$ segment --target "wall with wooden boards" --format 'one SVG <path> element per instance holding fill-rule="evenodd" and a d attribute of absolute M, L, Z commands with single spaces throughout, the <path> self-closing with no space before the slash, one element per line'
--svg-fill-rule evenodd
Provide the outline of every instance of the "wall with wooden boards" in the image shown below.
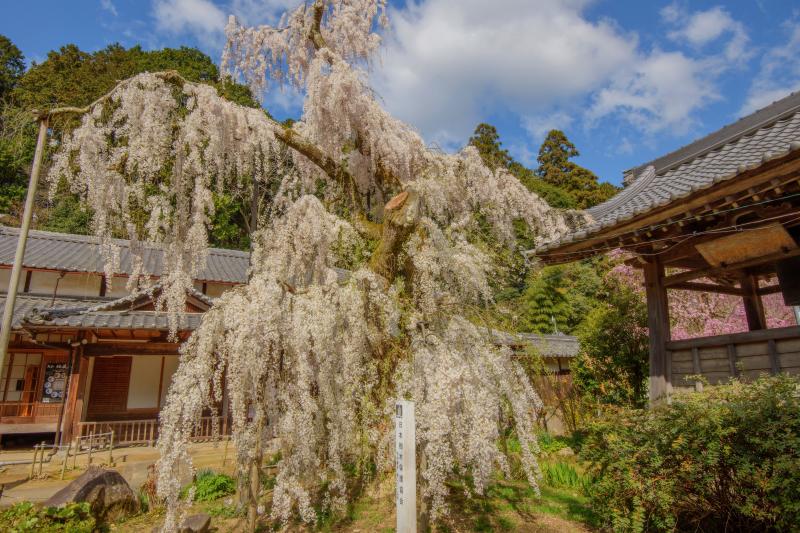
<path fill-rule="evenodd" d="M 728 381 L 732 376 L 747 380 L 752 380 L 763 374 L 775 374 L 782 372 L 793 374 L 800 374 L 800 327 L 791 327 L 677 341 L 667 343 L 670 381 L 673 390 L 702 389 L 702 380 L 695 380 L 694 376 L 701 375 L 710 385 Z"/>

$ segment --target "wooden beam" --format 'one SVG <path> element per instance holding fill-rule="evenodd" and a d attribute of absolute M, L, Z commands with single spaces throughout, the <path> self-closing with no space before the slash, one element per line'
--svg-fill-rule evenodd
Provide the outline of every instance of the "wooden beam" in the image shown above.
<path fill-rule="evenodd" d="M 665 286 L 670 287 L 676 284 L 704 277 L 707 277 L 747 268 L 775 262 L 784 259 L 800 255 L 800 248 L 792 250 L 779 252 L 766 255 L 762 257 L 718 267 L 710 267 L 681 273 L 668 276 L 664 279 Z"/>
<path fill-rule="evenodd" d="M 790 326 L 782 328 L 776 328 L 731 334 L 727 334 L 714 336 L 680 340 L 670 341 L 667 344 L 668 349 L 674 351 L 690 349 L 695 346 L 699 348 L 725 346 L 729 344 L 735 344 L 752 343 L 764 341 L 771 339 L 777 340 L 784 339 L 795 339 L 800 338 L 800 326 Z"/>
<path fill-rule="evenodd" d="M 742 290 L 734 287 L 730 287 L 722 285 L 706 283 L 688 282 L 683 282 L 672 285 L 668 287 L 669 289 L 682 290 L 728 294 L 739 296 L 743 296 Z"/>
<path fill-rule="evenodd" d="M 117 343 L 101 343 L 85 345 L 84 354 L 89 357 L 96 356 L 131 355 L 169 355 L 178 354 L 179 344 L 173 343 L 130 343 L 121 342 Z"/>
<path fill-rule="evenodd" d="M 666 344 L 670 339 L 670 332 L 668 302 L 666 289 L 663 283 L 664 277 L 664 265 L 656 259 L 645 264 L 644 269 L 645 288 L 647 301 L 649 337 L 649 393 L 651 405 L 660 400 L 667 394 L 670 377 L 666 375 L 667 363 L 666 359 L 667 355 Z"/>
<path fill-rule="evenodd" d="M 771 180 L 776 179 L 781 182 L 796 175 L 800 169 L 800 152 L 794 151 L 784 157 L 767 163 L 741 174 L 734 179 L 724 181 L 713 188 L 700 190 L 693 194 L 688 198 L 670 203 L 662 208 L 657 208 L 644 215 L 640 218 L 636 218 L 616 227 L 608 228 L 607 232 L 600 233 L 580 242 L 571 243 L 551 251 L 559 254 L 574 253 L 585 253 L 602 241 L 614 236 L 619 236 L 660 222 L 670 217 L 679 217 L 719 199 L 724 200 L 726 196 L 746 193 L 750 187 L 763 185 L 773 187 Z M 547 252 L 542 252 L 540 259 L 547 260 Z M 565 260 L 552 258 L 551 262 L 565 262 Z"/>
<path fill-rule="evenodd" d="M 767 327 L 764 306 L 758 291 L 758 281 L 751 275 L 743 277 L 740 281 L 744 305 L 749 331 L 766 329 Z"/>
<path fill-rule="evenodd" d="M 762 296 L 776 293 L 781 292 L 781 288 L 780 284 L 776 284 L 758 289 L 758 294 Z"/>

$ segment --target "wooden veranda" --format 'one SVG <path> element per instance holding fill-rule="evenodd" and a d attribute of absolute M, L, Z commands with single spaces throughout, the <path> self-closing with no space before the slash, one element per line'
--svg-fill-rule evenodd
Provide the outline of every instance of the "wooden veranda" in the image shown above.
<path fill-rule="evenodd" d="M 650 344 L 650 401 L 665 397 L 676 387 L 703 386 L 685 378 L 702 374 L 713 384 L 735 376 L 747 378 L 763 373 L 800 373 L 800 326 L 768 330 L 762 296 L 781 292 L 787 305 L 800 305 L 800 110 L 800 93 L 796 93 L 677 151 L 626 172 L 626 187 L 614 198 L 587 211 L 591 220 L 583 227 L 529 251 L 549 265 L 577 260 L 619 248 L 631 253 L 630 264 L 643 270 L 647 303 Z M 749 331 L 736 334 L 676 341 L 671 339 L 668 294 L 674 290 L 701 291 L 733 295 L 742 298 Z"/>

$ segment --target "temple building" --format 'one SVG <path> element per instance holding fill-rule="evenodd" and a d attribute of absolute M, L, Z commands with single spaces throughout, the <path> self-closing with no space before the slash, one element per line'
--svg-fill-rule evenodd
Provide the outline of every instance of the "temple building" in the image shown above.
<path fill-rule="evenodd" d="M 158 416 L 178 363 L 178 343 L 168 341 L 168 315 L 154 311 L 159 288 L 156 278 L 153 292 L 126 292 L 127 275 L 131 273 L 131 255 L 128 242 L 120 239 L 120 274 L 106 279 L 99 245 L 93 237 L 31 230 L 28 238 L 14 314 L 12 335 L 4 368 L 0 369 L 0 446 L 11 435 L 35 435 L 65 443 L 74 437 L 114 431 L 116 442 L 153 444 L 158 435 Z M 246 282 L 250 253 L 211 248 L 205 268 L 186 295 L 186 306 L 179 333 L 179 341 L 185 340 L 200 321 L 202 315 L 225 290 Z M 523 354 L 532 345 L 552 374 L 565 376 L 578 350 L 576 338 L 562 335 L 497 335 L 498 343 L 506 344 Z M 0 299 L 4 305 L 19 233 L 18 229 L 0 226 Z M 214 421 L 224 433 L 229 426 L 225 401 L 216 412 L 209 412 L 198 429 L 198 437 L 210 436 Z M 157 278 L 162 271 L 163 254 L 157 249 L 148 249 L 144 255 L 145 269 Z"/>
<path fill-rule="evenodd" d="M 527 252 L 547 264 L 567 263 L 620 248 L 633 256 L 629 263 L 643 270 L 648 311 L 650 380 L 650 399 L 655 402 L 677 388 L 701 388 L 704 380 L 691 379 L 702 374 L 712 384 L 737 376 L 748 379 L 763 373 L 800 373 L 800 326 L 767 329 L 762 296 L 781 292 L 786 305 L 800 306 L 800 108 L 800 91 L 678 150 L 625 172 L 625 188 L 609 201 L 588 210 L 591 220 L 576 230 Z M 743 300 L 749 332 L 682 340 L 671 340 L 668 299 L 671 291 L 713 292 L 734 295 Z"/>
<path fill-rule="evenodd" d="M 5 365 L 0 374 L 0 435 L 48 433 L 65 442 L 73 436 L 114 429 L 119 442 L 153 442 L 157 435 L 157 416 L 178 363 L 178 343 L 168 341 L 168 315 L 155 311 L 154 300 L 158 295 L 157 279 L 154 291 L 129 294 L 126 290 L 127 274 L 131 273 L 131 256 L 127 241 L 120 241 L 120 274 L 110 280 L 105 277 L 100 247 L 92 237 L 37 231 L 30 231 L 14 313 L 13 332 Z M 250 255 L 242 251 L 211 249 L 205 269 L 195 282 L 195 288 L 186 295 L 186 312 L 181 322 L 179 337 L 183 341 L 199 323 L 201 315 L 225 290 L 246 281 Z M 0 295 L 5 300 L 18 234 L 18 229 L 2 227 L 0 233 Z M 147 250 L 144 259 L 146 270 L 157 277 L 161 273 L 163 256 L 159 250 Z"/>

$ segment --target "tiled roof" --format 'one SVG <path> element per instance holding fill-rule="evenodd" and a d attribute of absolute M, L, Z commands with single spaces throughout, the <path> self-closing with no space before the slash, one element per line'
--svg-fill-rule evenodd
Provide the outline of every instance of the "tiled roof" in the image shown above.
<path fill-rule="evenodd" d="M 23 326 L 38 327 L 137 329 L 147 329 L 165 331 L 169 329 L 167 314 L 150 311 L 130 310 L 130 305 L 141 295 L 137 294 L 115 299 L 108 298 L 62 297 L 57 298 L 19 294 L 16 299 L 15 310 L 12 324 L 15 330 Z M 580 347 L 576 337 L 565 335 L 543 335 L 527 333 L 514 334 L 493 330 L 493 334 L 497 343 L 512 346 L 532 345 L 541 356 L 569 358 L 577 356 Z M 194 330 L 199 326 L 202 319 L 202 313 L 186 313 L 182 316 L 180 330 Z M 195 297 L 201 297 L 213 304 L 213 300 L 204 295 L 191 293 Z M 5 303 L 6 294 L 0 294 L 0 309 Z"/>
<path fill-rule="evenodd" d="M 51 297 L 39 295 L 35 296 L 24 294 L 18 294 L 15 300 L 15 305 L 12 323 L 12 329 L 19 328 L 24 317 L 33 313 L 37 310 L 50 309 L 68 309 L 85 308 L 89 306 L 104 304 L 114 301 L 110 298 L 68 297 L 58 297 L 54 299 Z M 5 305 L 6 293 L 0 293 L 0 308 Z"/>
<path fill-rule="evenodd" d="M 168 314 L 161 312 L 136 310 L 130 308 L 150 293 L 135 293 L 121 298 L 71 297 L 59 297 L 55 299 L 46 296 L 22 294 L 17 295 L 12 323 L 12 328 L 44 326 L 51 327 L 137 329 L 169 330 Z M 195 330 L 199 325 L 203 313 L 184 313 L 180 318 L 179 330 Z M 213 299 L 191 288 L 189 294 L 209 305 L 213 305 Z M 0 294 L 0 307 L 5 305 L 6 294 Z"/>
<path fill-rule="evenodd" d="M 31 325 L 45 325 L 53 327 L 80 328 L 144 329 L 165 331 L 169 330 L 169 323 L 166 313 L 159 313 L 152 311 L 119 311 L 115 312 L 85 312 L 52 316 L 47 320 L 39 319 L 35 322 L 31 321 Z M 202 319 L 202 313 L 184 313 L 179 320 L 179 330 L 193 330 L 198 327 Z"/>
<path fill-rule="evenodd" d="M 540 244 L 533 252 L 542 254 L 581 240 L 678 201 L 696 192 L 734 178 L 740 174 L 800 149 L 800 92 L 796 92 L 759 111 L 672 153 L 629 171 L 630 185 L 606 202 L 587 210 L 593 221 L 572 232 L 554 240 Z"/>
<path fill-rule="evenodd" d="M 521 346 L 528 345 L 533 346 L 540 355 L 546 357 L 561 357 L 565 358 L 577 356 L 580 348 L 578 339 L 576 337 L 567 335 L 542 335 L 530 333 L 510 333 L 494 330 L 493 334 L 498 344 L 513 346 Z"/>
<path fill-rule="evenodd" d="M 74 272 L 103 272 L 103 261 L 99 245 L 94 237 L 30 230 L 24 260 L 24 266 L 32 268 L 63 270 Z M 211 248 L 209 252 L 206 266 L 203 272 L 198 276 L 198 280 L 234 283 L 246 283 L 249 261 L 249 252 Z M 0 226 L 0 265 L 13 265 L 19 232 L 17 228 Z M 163 251 L 159 249 L 147 248 L 144 253 L 145 267 L 149 273 L 158 276 L 162 274 L 163 266 Z M 120 274 L 131 274 L 131 254 L 128 240 L 114 240 L 120 247 Z"/>

